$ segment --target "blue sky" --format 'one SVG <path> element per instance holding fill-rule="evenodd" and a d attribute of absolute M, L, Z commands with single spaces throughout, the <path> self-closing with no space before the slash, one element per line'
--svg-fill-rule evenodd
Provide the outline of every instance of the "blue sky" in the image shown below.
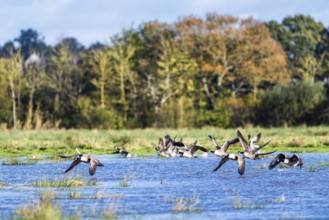
<path fill-rule="evenodd" d="M 35 29 L 45 37 L 45 41 L 49 44 L 56 44 L 62 37 L 75 37 L 83 44 L 87 46 L 98 41 L 104 43 L 109 42 L 109 37 L 120 32 L 123 28 L 136 27 L 143 22 L 157 20 L 163 22 L 173 22 L 178 20 L 178 18 L 190 15 L 203 16 L 208 12 L 214 12 L 224 15 L 232 15 L 240 17 L 246 17 L 251 16 L 262 21 L 276 20 L 280 23 L 283 18 L 289 15 L 302 14 L 311 16 L 317 21 L 321 21 L 327 28 L 329 25 L 329 0 L 161 0 L 53 0 L 0 0 L 0 45 L 19 36 L 20 30 L 30 28 Z"/>

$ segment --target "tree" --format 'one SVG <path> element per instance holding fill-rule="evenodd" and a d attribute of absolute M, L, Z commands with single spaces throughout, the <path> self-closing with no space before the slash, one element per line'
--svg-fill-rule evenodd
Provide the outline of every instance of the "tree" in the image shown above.
<path fill-rule="evenodd" d="M 92 80 L 92 82 L 96 87 L 100 89 L 100 107 L 101 109 L 105 109 L 105 87 L 106 83 L 109 79 L 110 75 L 112 71 L 111 60 L 109 48 L 106 47 L 102 48 L 93 50 L 88 54 L 88 58 L 85 58 L 86 62 L 90 69 L 93 73 L 97 74 L 97 77 Z"/>
<path fill-rule="evenodd" d="M 136 97 L 137 91 L 135 79 L 136 77 L 134 72 L 131 67 L 131 60 L 135 53 L 136 49 L 133 44 L 129 44 L 123 34 L 123 37 L 116 36 L 111 38 L 112 46 L 110 52 L 110 56 L 112 60 L 113 70 L 113 74 L 119 82 L 120 94 L 120 98 L 117 103 L 122 106 L 123 114 L 123 123 L 126 124 L 128 120 L 127 116 L 129 108 L 128 100 L 126 94 L 127 89 L 126 85 L 128 81 L 132 88 L 133 93 L 133 97 Z"/>
<path fill-rule="evenodd" d="M 79 96 L 84 88 L 86 83 L 83 79 L 83 74 L 80 70 L 78 66 L 79 56 L 71 52 L 67 43 L 63 42 L 55 46 L 48 57 L 46 71 L 49 78 L 48 85 L 52 90 L 55 94 L 53 103 L 53 107 L 54 115 L 60 119 L 65 119 L 65 121 L 62 121 L 62 125 L 66 127 L 70 127 L 76 124 L 75 118 L 69 117 L 76 113 L 77 109 L 77 105 Z"/>
<path fill-rule="evenodd" d="M 33 52 L 36 52 L 41 55 L 46 48 L 46 44 L 44 42 L 44 37 L 40 36 L 40 35 L 37 31 L 30 28 L 26 30 L 21 30 L 20 35 L 20 36 L 14 39 L 14 41 L 18 42 L 20 46 L 22 55 L 25 61 Z"/>
<path fill-rule="evenodd" d="M 260 124 L 270 126 L 279 126 L 286 125 L 290 126 L 295 125 L 302 123 L 302 121 L 298 121 L 304 116 L 312 111 L 325 100 L 325 89 L 321 83 L 315 83 L 307 81 L 303 82 L 304 81 L 291 85 L 293 86 L 286 86 L 278 85 L 273 88 L 273 90 L 266 93 L 261 97 L 261 102 L 258 109 L 258 119 Z"/>
<path fill-rule="evenodd" d="M 25 122 L 24 128 L 27 129 L 31 129 L 32 127 L 33 116 L 34 108 L 33 110 L 34 103 L 34 99 L 35 91 L 39 89 L 42 85 L 44 83 L 45 77 L 44 66 L 42 65 L 42 61 L 40 57 L 35 53 L 34 53 L 24 62 L 25 72 L 24 76 L 26 87 L 27 85 L 29 101 L 28 104 L 28 110 Z"/>
<path fill-rule="evenodd" d="M 313 70 L 315 70 L 314 67 L 319 67 L 323 65 L 323 60 L 322 56 L 323 50 L 319 49 L 325 29 L 321 22 L 316 22 L 312 17 L 298 14 L 300 15 L 288 16 L 282 20 L 282 24 L 278 24 L 278 23 L 274 21 L 270 21 L 267 26 L 268 26 L 271 32 L 274 39 L 278 41 L 282 44 L 283 48 L 286 53 L 289 60 L 289 64 L 290 68 L 294 75 L 299 77 L 303 79 L 306 78 L 311 78 L 315 76 L 314 71 L 309 71 L 310 65 Z M 315 74 L 322 75 L 321 69 L 317 69 L 318 72 Z"/>
<path fill-rule="evenodd" d="M 16 101 L 16 84 L 19 78 L 21 77 L 22 73 L 22 56 L 20 55 L 20 51 L 15 52 L 17 53 L 12 53 L 10 58 L 0 58 L 0 67 L 1 75 L 4 75 L 10 89 L 11 94 L 12 106 L 12 107 L 13 130 L 17 128 L 17 122 Z"/>
<path fill-rule="evenodd" d="M 234 69 L 235 73 L 235 80 L 237 79 L 242 82 L 246 82 L 250 85 L 254 101 L 257 101 L 257 91 L 261 84 L 265 82 L 272 84 L 287 84 L 290 80 L 290 76 L 286 69 L 287 61 L 285 54 L 280 44 L 279 44 L 271 38 L 269 30 L 263 23 L 259 23 L 251 19 L 247 19 L 243 21 L 242 31 L 239 38 L 236 42 L 237 46 L 234 52 L 234 57 L 237 62 Z"/>

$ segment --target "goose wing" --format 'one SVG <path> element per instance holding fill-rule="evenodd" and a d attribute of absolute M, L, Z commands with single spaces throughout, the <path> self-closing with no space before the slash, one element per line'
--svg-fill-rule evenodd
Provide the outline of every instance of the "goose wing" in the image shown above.
<path fill-rule="evenodd" d="M 167 147 L 169 143 L 172 143 L 173 142 L 172 138 L 168 135 L 166 135 L 165 138 L 165 145 L 163 146 Z"/>
<path fill-rule="evenodd" d="M 94 158 L 90 158 L 90 162 L 89 171 L 90 175 L 94 175 L 96 171 L 97 166 L 104 166 L 98 159 Z"/>
<path fill-rule="evenodd" d="M 76 157 L 78 155 L 76 154 L 74 155 L 66 155 L 68 156 L 63 155 L 59 155 L 59 157 L 64 158 L 69 158 Z"/>
<path fill-rule="evenodd" d="M 66 173 L 72 169 L 81 162 L 80 158 L 76 158 L 71 164 L 67 170 L 64 172 Z"/>
<path fill-rule="evenodd" d="M 186 145 L 181 141 L 176 141 L 178 142 L 173 142 L 173 145 L 176 146 L 180 147 L 184 147 Z"/>
<path fill-rule="evenodd" d="M 210 135 L 207 136 L 213 141 L 211 142 L 213 142 L 215 147 L 217 150 L 221 149 L 219 145 L 215 139 L 216 138 L 214 138 Z"/>
<path fill-rule="evenodd" d="M 301 161 L 301 159 L 299 155 L 295 154 L 293 154 L 293 155 L 289 160 L 292 162 L 296 162 Z"/>
<path fill-rule="evenodd" d="M 238 162 L 238 171 L 240 175 L 243 175 L 245 171 L 245 162 L 244 158 L 239 155 L 237 155 L 238 159 L 237 164 Z"/>
<path fill-rule="evenodd" d="M 223 157 L 216 168 L 212 171 L 214 172 L 217 171 L 219 168 L 229 160 L 229 157 Z"/>
<path fill-rule="evenodd" d="M 286 156 L 283 154 L 281 153 L 277 155 L 272 161 L 269 166 L 269 168 L 270 170 L 274 168 L 281 162 L 283 162 Z"/>
<path fill-rule="evenodd" d="M 159 142 L 158 145 L 159 151 L 163 151 L 165 148 L 165 146 L 162 138 L 159 138 Z"/>
<path fill-rule="evenodd" d="M 226 152 L 229 146 L 238 142 L 239 142 L 239 138 L 234 138 L 226 141 L 225 142 L 221 148 L 223 152 Z"/>
<path fill-rule="evenodd" d="M 244 138 L 239 130 L 237 130 L 237 135 L 241 145 L 242 145 L 242 146 L 245 152 L 246 151 L 250 151 L 250 147 Z"/>
<path fill-rule="evenodd" d="M 197 150 L 200 150 L 204 152 L 208 152 L 208 150 L 204 147 L 197 145 L 196 144 Z"/>
<path fill-rule="evenodd" d="M 255 155 L 256 152 L 264 147 L 272 141 L 270 139 L 269 141 L 262 145 L 258 147 L 253 150 L 252 149 L 252 153 L 254 153 Z"/>
<path fill-rule="evenodd" d="M 262 135 L 260 134 L 262 133 L 259 133 L 251 139 L 250 142 L 256 143 L 260 140 Z"/>
<path fill-rule="evenodd" d="M 277 151 L 278 150 L 273 150 L 275 151 L 261 153 L 256 153 L 255 155 L 257 156 L 261 156 L 271 154 Z"/>

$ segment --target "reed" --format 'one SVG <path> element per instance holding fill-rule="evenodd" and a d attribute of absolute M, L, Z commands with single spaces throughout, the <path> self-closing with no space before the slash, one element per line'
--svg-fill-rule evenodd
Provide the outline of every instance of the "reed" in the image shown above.
<path fill-rule="evenodd" d="M 38 187 L 76 187 L 91 186 L 96 185 L 96 183 L 92 181 L 79 177 L 75 177 L 73 178 L 66 178 L 51 180 L 41 180 L 36 182 L 31 186 Z"/>
<path fill-rule="evenodd" d="M 180 197 L 176 198 L 176 203 L 173 207 L 172 210 L 175 212 L 181 212 L 183 211 L 188 212 L 199 211 L 203 210 L 199 207 L 197 207 L 197 206 L 199 202 L 199 197 L 197 196 L 190 196 L 192 197 L 183 198 L 185 197 Z"/>
<path fill-rule="evenodd" d="M 243 200 L 239 197 L 241 196 L 236 195 L 231 201 L 231 207 L 234 209 L 260 209 L 265 208 L 265 204 L 256 203 L 255 201 L 251 200 Z"/>
<path fill-rule="evenodd" d="M 22 220 L 49 220 L 76 219 L 80 219 L 80 215 L 76 215 L 69 218 L 61 215 L 61 207 L 54 204 L 54 192 L 52 191 L 46 191 L 42 193 L 41 194 L 36 202 L 32 202 L 30 205 L 21 207 L 16 211 L 17 216 L 13 217 L 13 219 Z"/>

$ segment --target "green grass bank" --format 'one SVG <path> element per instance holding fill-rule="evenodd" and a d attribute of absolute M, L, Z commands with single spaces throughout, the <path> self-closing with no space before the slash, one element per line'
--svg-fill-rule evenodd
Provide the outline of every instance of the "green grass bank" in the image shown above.
<path fill-rule="evenodd" d="M 188 144 L 198 140 L 198 144 L 210 149 L 214 148 L 212 141 L 208 137 L 209 134 L 215 137 L 221 145 L 224 140 L 236 137 L 236 129 L 223 129 L 211 127 L 207 127 L 200 129 L 144 129 L 122 130 L 32 130 L 28 131 L 24 130 L 4 130 L 0 131 L 0 157 L 15 157 L 20 156 L 70 154 L 75 153 L 75 146 L 85 153 L 98 154 L 110 154 L 114 152 L 114 145 L 130 151 L 135 154 L 144 154 L 155 153 L 153 146 L 157 144 L 159 138 L 168 134 L 172 136 L 182 137 L 184 142 Z M 283 152 L 329 152 L 329 127 L 325 126 L 317 127 L 272 128 L 262 128 L 258 127 L 248 128 L 239 128 L 246 137 L 249 132 L 253 136 L 260 132 L 262 133 L 261 144 L 271 139 L 270 144 L 263 149 L 266 150 L 277 150 Z M 242 149 L 238 143 L 229 148 L 229 152 L 235 152 Z"/>

